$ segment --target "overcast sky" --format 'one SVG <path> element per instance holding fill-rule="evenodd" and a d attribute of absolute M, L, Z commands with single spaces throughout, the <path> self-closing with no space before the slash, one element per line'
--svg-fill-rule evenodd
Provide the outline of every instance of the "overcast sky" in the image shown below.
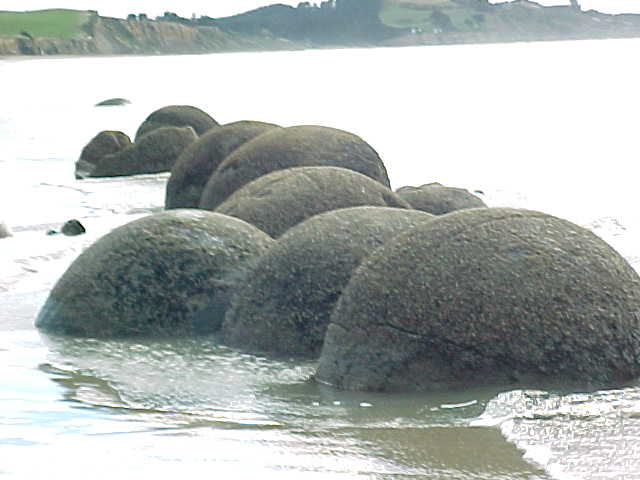
<path fill-rule="evenodd" d="M 130 0 L 126 1 L 100 0 L 0 0 L 0 9 L 20 11 L 50 8 L 68 8 L 82 10 L 93 9 L 105 16 L 125 17 L 130 13 L 146 13 L 153 17 L 161 15 L 166 11 L 170 11 L 184 17 L 190 17 L 194 12 L 197 16 L 206 15 L 212 17 L 221 17 L 243 12 L 262 6 L 277 3 L 297 5 L 300 0 Z M 640 0 L 579 0 L 584 10 L 595 9 L 610 13 L 640 13 Z M 543 4 L 568 4 L 569 0 L 539 0 Z M 490 0 L 494 3 L 499 3 L 499 0 Z"/>

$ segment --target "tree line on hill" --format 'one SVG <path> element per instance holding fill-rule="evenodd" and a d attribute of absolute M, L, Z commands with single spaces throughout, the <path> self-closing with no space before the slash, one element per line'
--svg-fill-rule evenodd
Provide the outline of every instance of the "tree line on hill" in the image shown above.
<path fill-rule="evenodd" d="M 214 26 L 225 31 L 249 35 L 263 35 L 267 33 L 273 36 L 294 41 L 309 41 L 317 44 L 340 45 L 374 43 L 397 34 L 397 29 L 386 26 L 381 23 L 379 16 L 384 0 L 324 0 L 318 5 L 305 0 L 296 7 L 280 4 L 269 5 L 245 13 L 223 18 L 213 18 L 206 16 L 190 19 L 181 17 L 172 12 L 166 12 L 155 20 L 202 26 Z M 128 20 L 147 19 L 145 14 L 130 14 Z"/>

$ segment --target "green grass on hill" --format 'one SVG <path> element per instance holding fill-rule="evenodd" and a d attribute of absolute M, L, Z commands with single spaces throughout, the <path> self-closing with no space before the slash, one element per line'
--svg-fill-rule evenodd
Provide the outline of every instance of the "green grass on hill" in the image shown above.
<path fill-rule="evenodd" d="M 80 34 L 82 25 L 86 23 L 88 15 L 87 12 L 73 10 L 56 9 L 54 10 L 46 10 L 27 12 L 18 12 L 0 11 L 0 35 L 18 35 L 25 31 L 33 37 L 47 37 L 67 39 L 73 38 Z"/>
<path fill-rule="evenodd" d="M 419 28 L 429 32 L 440 27 L 438 21 L 434 21 L 434 11 L 440 12 L 448 17 L 450 22 L 448 29 L 459 31 L 479 30 L 482 26 L 478 19 L 476 10 L 460 3 L 449 0 L 386 0 L 380 13 L 380 19 L 383 24 L 393 27 L 402 28 Z"/>

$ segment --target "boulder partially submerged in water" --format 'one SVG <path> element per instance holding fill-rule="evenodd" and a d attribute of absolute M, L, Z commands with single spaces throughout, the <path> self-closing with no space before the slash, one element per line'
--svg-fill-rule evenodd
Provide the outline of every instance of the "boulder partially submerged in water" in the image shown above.
<path fill-rule="evenodd" d="M 265 251 L 274 242 L 266 234 L 238 219 L 200 210 L 173 210 L 145 217 L 120 227 L 103 237 L 80 255 L 59 280 L 51 292 L 36 321 L 37 327 L 50 332 L 91 337 L 166 336 L 215 332 L 221 324 L 236 282 L 241 278 L 246 262 Z"/>
<path fill-rule="evenodd" d="M 624 259 L 596 235 L 565 220 L 532 211 L 509 209 L 470 209 L 438 217 L 394 238 L 367 258 L 353 274 L 332 315 L 317 372 L 317 380 L 343 389 L 375 391 L 431 390 L 482 384 L 517 384 L 533 386 L 557 382 L 599 386 L 627 381 L 640 375 L 640 277 Z"/>
<path fill-rule="evenodd" d="M 411 209 L 409 205 L 381 183 L 354 171 L 335 167 L 301 167 L 277 171 L 261 177 L 239 189 L 214 211 L 242 219 L 276 238 L 295 225 L 313 216 L 327 211 L 358 206 L 385 206 Z"/>
<path fill-rule="evenodd" d="M 170 171 L 178 157 L 189 145 L 195 141 L 198 137 L 191 127 L 162 127 L 151 132 L 126 148 L 115 153 L 102 156 L 93 163 L 84 162 L 81 169 L 77 164 L 76 176 L 81 178 L 90 177 L 109 177 L 156 173 Z"/>
<path fill-rule="evenodd" d="M 272 124 L 254 121 L 239 121 L 212 129 L 204 134 L 196 141 L 184 150 L 174 165 L 166 188 L 165 209 L 182 208 L 198 208 L 202 192 L 211 175 L 229 154 L 244 143 L 278 126 Z"/>
<path fill-rule="evenodd" d="M 408 186 L 402 187 L 396 190 L 396 193 L 405 200 L 415 209 L 430 213 L 436 215 L 441 215 L 458 210 L 472 208 L 482 208 L 487 206 L 482 199 L 465 189 L 444 186 L 439 183 L 430 183 L 418 187 Z"/>
<path fill-rule="evenodd" d="M 135 135 L 136 142 L 143 136 L 156 129 L 169 126 L 180 127 L 191 126 L 198 136 L 203 134 L 210 129 L 219 125 L 209 114 L 196 107 L 188 105 L 169 105 L 161 108 L 151 113 L 143 122 L 139 127 Z"/>
<path fill-rule="evenodd" d="M 259 177 L 275 171 L 296 167 L 323 166 L 339 167 L 352 170 L 367 176 L 389 187 L 389 181 L 385 166 L 376 151 L 367 143 L 359 137 L 351 133 L 331 128 L 318 126 L 296 126 L 270 131 L 246 143 L 229 155 L 210 178 L 203 192 L 199 208 L 213 210 L 238 189 Z"/>
<path fill-rule="evenodd" d="M 92 172 L 105 156 L 117 153 L 132 146 L 130 138 L 124 133 L 119 131 L 102 131 L 95 136 L 82 150 L 80 157 L 75 166 L 75 174 L 76 178 L 84 178 L 90 176 Z"/>
<path fill-rule="evenodd" d="M 331 211 L 312 217 L 288 231 L 266 253 L 259 257 L 238 289 L 224 322 L 222 333 L 225 342 L 232 346 L 268 354 L 314 358 L 319 355 L 331 312 L 351 276 L 352 271 L 373 250 L 400 233 L 434 217 L 421 211 L 383 207 L 356 207 Z"/>

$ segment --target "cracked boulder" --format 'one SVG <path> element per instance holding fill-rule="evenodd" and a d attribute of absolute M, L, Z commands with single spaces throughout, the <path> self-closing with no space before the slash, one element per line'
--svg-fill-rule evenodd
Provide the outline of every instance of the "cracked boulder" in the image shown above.
<path fill-rule="evenodd" d="M 370 391 L 428 391 L 486 384 L 540 387 L 555 385 L 594 388 L 626 382 L 640 375 L 640 279 L 628 262 L 596 235 L 567 221 L 538 212 L 512 209 L 473 209 L 456 212 L 436 218 L 398 236 L 374 252 L 354 272 L 331 317 L 317 372 L 317 380 L 342 389 Z"/>
<path fill-rule="evenodd" d="M 430 213 L 436 215 L 441 215 L 458 210 L 472 208 L 483 208 L 487 206 L 482 199 L 465 189 L 444 186 L 438 183 L 430 183 L 419 187 L 407 186 L 397 189 L 396 193 L 405 200 L 415 209 Z"/>
<path fill-rule="evenodd" d="M 350 278 L 352 272 L 371 251 L 400 233 L 434 217 L 418 210 L 366 206 L 336 210 L 317 215 L 292 228 L 255 262 L 245 280 L 239 288 L 225 317 L 222 332 L 225 343 L 247 350 L 279 356 L 318 358 L 332 309 Z"/>
<path fill-rule="evenodd" d="M 347 169 L 331 167 L 301 167 L 277 171 L 261 177 L 239 189 L 214 211 L 239 218 L 255 226 L 275 238 L 280 236 L 289 229 L 308 218 L 327 211 L 358 206 L 385 206 L 411 209 L 409 205 L 388 188 L 376 181 L 364 175 Z"/>
<path fill-rule="evenodd" d="M 143 122 L 139 127 L 135 135 L 136 142 L 145 135 L 154 130 L 163 127 L 185 127 L 189 126 L 195 131 L 197 135 L 202 135 L 210 129 L 219 125 L 209 114 L 196 107 L 188 105 L 169 105 L 161 108 L 151 113 Z"/>
<path fill-rule="evenodd" d="M 240 121 L 212 129 L 204 134 L 183 151 L 174 165 L 166 188 L 165 209 L 182 208 L 198 208 L 202 192 L 211 175 L 226 157 L 237 148 L 249 140 L 270 130 L 278 127 L 272 124 L 254 121 Z"/>
<path fill-rule="evenodd" d="M 200 210 L 173 210 L 148 216 L 117 228 L 97 241 L 76 259 L 55 285 L 36 320 L 36 327 L 49 332 L 87 337 L 169 336 L 212 333 L 219 329 L 232 293 L 248 262 L 271 247 L 273 240 L 258 229 L 238 219 Z"/>
<path fill-rule="evenodd" d="M 330 166 L 349 169 L 367 176 L 389 188 L 389 181 L 385 166 L 376 151 L 367 143 L 359 137 L 349 132 L 321 126 L 295 126 L 271 131 L 244 144 L 227 157 L 210 178 L 203 192 L 199 208 L 213 210 L 238 189 L 261 176 L 280 170 L 297 167 Z"/>

